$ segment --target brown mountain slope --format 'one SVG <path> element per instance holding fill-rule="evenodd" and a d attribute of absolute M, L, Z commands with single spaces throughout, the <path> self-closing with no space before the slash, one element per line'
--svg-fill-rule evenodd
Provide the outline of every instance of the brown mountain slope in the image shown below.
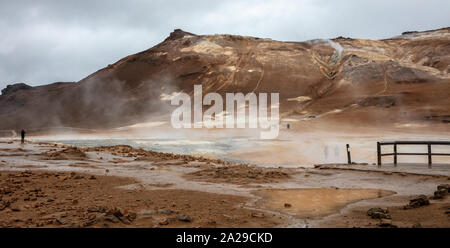
<path fill-rule="evenodd" d="M 192 92 L 194 84 L 202 84 L 204 92 L 244 92 L 280 92 L 280 110 L 285 116 L 320 115 L 324 116 L 333 113 L 333 118 L 346 121 L 362 119 L 371 122 L 382 117 L 384 121 L 413 120 L 446 121 L 445 116 L 450 116 L 450 73 L 450 27 L 432 31 L 409 33 L 386 40 L 369 40 L 342 38 L 331 40 L 315 40 L 304 42 L 283 42 L 265 39 L 232 35 L 198 35 L 176 30 L 163 42 L 145 51 L 124 58 L 75 83 L 58 83 L 30 88 L 23 85 L 15 85 L 2 91 L 0 98 L 0 129 L 41 128 L 60 127 L 101 128 L 121 126 L 139 122 L 157 116 L 170 114 L 171 107 L 165 96 L 181 91 Z"/>

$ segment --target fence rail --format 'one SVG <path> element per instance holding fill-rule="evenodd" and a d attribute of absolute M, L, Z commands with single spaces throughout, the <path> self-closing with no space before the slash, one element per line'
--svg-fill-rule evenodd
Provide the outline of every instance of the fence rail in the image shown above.
<path fill-rule="evenodd" d="M 432 156 L 450 156 L 450 153 L 432 153 L 432 145 L 450 145 L 450 141 L 387 141 L 383 142 L 377 142 L 377 163 L 380 168 L 382 162 L 381 160 L 382 156 L 394 156 L 394 166 L 398 165 L 397 164 L 397 157 L 400 155 L 411 155 L 424 156 L 428 156 L 428 165 L 431 169 L 432 163 Z M 397 152 L 397 147 L 400 145 L 426 145 L 428 149 L 426 153 L 414 152 L 416 153 L 407 153 L 403 152 L 401 153 Z M 393 153 L 381 153 L 381 145 L 393 145 Z"/>

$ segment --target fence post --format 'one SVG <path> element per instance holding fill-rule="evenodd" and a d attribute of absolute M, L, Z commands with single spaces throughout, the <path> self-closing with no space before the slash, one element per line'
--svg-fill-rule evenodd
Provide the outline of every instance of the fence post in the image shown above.
<path fill-rule="evenodd" d="M 349 144 L 346 144 L 347 152 L 348 164 L 351 165 L 352 161 L 351 160 L 351 156 L 349 148 L 350 148 Z"/>
<path fill-rule="evenodd" d="M 377 142 L 377 161 L 378 167 L 381 167 L 381 147 L 380 142 Z"/>
<path fill-rule="evenodd" d="M 431 149 L 431 145 L 432 144 L 428 143 L 428 167 L 431 168 L 432 164 L 432 156 Z"/>
<path fill-rule="evenodd" d="M 397 166 L 397 144 L 394 144 L 394 166 Z"/>

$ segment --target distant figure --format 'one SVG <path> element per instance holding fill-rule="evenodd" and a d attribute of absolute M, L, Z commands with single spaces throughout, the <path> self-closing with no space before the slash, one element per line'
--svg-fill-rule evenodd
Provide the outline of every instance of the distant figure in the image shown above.
<path fill-rule="evenodd" d="M 22 129 L 21 132 L 21 143 L 23 144 L 25 140 L 25 132 L 26 134 L 25 130 Z"/>
<path fill-rule="evenodd" d="M 290 129 L 290 124 L 288 122 L 287 127 L 287 129 Z"/>

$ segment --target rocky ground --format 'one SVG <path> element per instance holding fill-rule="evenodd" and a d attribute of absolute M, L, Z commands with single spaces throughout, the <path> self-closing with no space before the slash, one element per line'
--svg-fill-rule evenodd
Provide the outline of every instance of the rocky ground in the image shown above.
<path fill-rule="evenodd" d="M 120 186 L 135 183 L 134 179 L 109 176 L 96 176 L 79 173 L 47 172 L 26 170 L 21 172 L 15 171 L 0 171 L 0 227 L 214 227 L 218 226 L 237 227 L 265 227 L 278 226 L 283 223 L 283 219 L 273 215 L 266 215 L 262 212 L 245 209 L 239 206 L 249 200 L 244 197 L 185 190 L 130 190 L 118 188 Z"/>
<path fill-rule="evenodd" d="M 419 228 L 424 227 L 429 228 L 446 227 L 446 228 L 450 227 L 450 201 L 444 197 L 440 197 L 420 195 L 413 197 L 402 197 L 398 200 L 403 200 L 406 204 L 402 206 L 392 206 L 384 208 L 375 207 L 367 210 L 362 208 L 354 209 L 348 213 L 340 216 L 333 216 L 324 220 L 323 221 L 323 227 L 383 227 L 394 228 L 398 227 L 409 228 Z M 448 193 L 448 189 L 449 185 L 447 183 L 446 188 L 446 196 Z"/>
<path fill-rule="evenodd" d="M 0 141 L 0 227 L 289 227 L 450 227 L 450 206 L 448 169 L 421 169 L 422 173 L 392 172 L 392 168 L 386 167 L 377 170 L 361 169 L 355 164 L 352 170 L 336 166 L 309 168 L 267 168 L 193 156 L 152 152 L 125 146 L 82 148 L 39 142 L 28 142 L 22 146 L 18 141 Z"/>

